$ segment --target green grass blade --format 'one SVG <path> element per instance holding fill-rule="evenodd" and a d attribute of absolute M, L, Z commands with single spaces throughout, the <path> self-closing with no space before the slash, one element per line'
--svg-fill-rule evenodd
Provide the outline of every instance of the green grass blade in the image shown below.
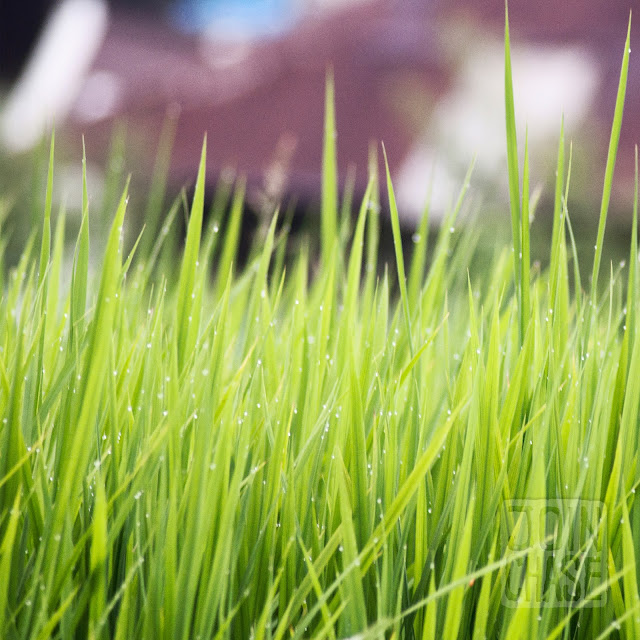
<path fill-rule="evenodd" d="M 591 282 L 592 302 L 592 311 L 594 312 L 597 306 L 597 289 L 604 238 L 606 222 L 612 190 L 613 178 L 621 129 L 627 84 L 630 49 L 631 17 L 630 15 L 622 62 L 619 81 L 606 164 L 603 190 L 600 211 Z"/>
<path fill-rule="evenodd" d="M 39 283 L 39 287 L 42 287 L 47 269 L 49 264 L 51 235 L 51 218 L 54 162 L 55 132 L 53 132 L 51 137 L 49 161 L 45 202 L 44 218 L 42 236 L 40 259 L 38 273 Z M 43 294 L 44 300 L 47 294 Z"/>
<path fill-rule="evenodd" d="M 203 143 L 193 202 L 188 226 L 183 259 L 181 265 L 177 293 L 177 303 L 176 307 L 178 339 L 178 364 L 181 371 L 189 355 L 188 345 L 193 345 L 198 328 L 194 326 L 192 313 L 196 282 L 204 206 L 204 192 L 206 172 L 206 162 L 207 140 L 205 135 Z"/>
<path fill-rule="evenodd" d="M 452 576 L 452 580 L 456 581 L 467 574 L 467 569 L 470 553 L 473 525 L 473 515 L 474 499 L 472 498 L 469 503 L 469 507 L 463 530 L 463 534 L 459 546 L 456 550 L 456 558 Z M 443 631 L 443 637 L 450 638 L 456 638 L 459 632 L 462 615 L 462 607 L 465 590 L 465 586 L 458 586 L 450 593 L 448 598 Z"/>
<path fill-rule="evenodd" d="M 413 238 L 415 244 L 409 272 L 408 285 L 408 295 L 409 303 L 411 308 L 416 308 L 418 304 L 419 291 L 424 281 L 425 270 L 427 254 L 429 230 L 430 218 L 430 202 L 428 201 L 425 207 L 419 224 Z"/>
<path fill-rule="evenodd" d="M 86 155 L 83 140 L 82 183 L 82 214 L 81 225 L 75 251 L 71 288 L 70 331 L 69 343 L 72 348 L 77 346 L 78 338 L 82 331 L 86 306 L 89 263 L 89 216 L 86 167 Z"/>
<path fill-rule="evenodd" d="M 504 62 L 505 68 L 505 114 L 510 204 L 512 228 L 514 263 L 515 286 L 519 298 L 522 285 L 521 224 L 520 201 L 521 203 L 515 112 L 512 74 L 509 30 L 508 9 L 505 3 L 505 58 Z M 524 325 L 523 311 L 520 307 L 519 311 L 521 320 L 520 325 Z M 521 344 L 525 336 L 521 334 L 520 340 Z"/>
<path fill-rule="evenodd" d="M 328 265 L 333 256 L 334 246 L 337 239 L 338 197 L 338 185 L 336 139 L 334 83 L 333 73 L 330 68 L 327 73 L 325 95 L 325 111 L 322 174 L 321 223 L 321 251 L 323 264 Z"/>
<path fill-rule="evenodd" d="M 414 352 L 411 330 L 411 320 L 404 264 L 403 250 L 398 211 L 390 173 L 386 150 L 383 144 L 383 151 L 385 162 L 388 195 L 390 210 L 397 272 L 406 329 L 409 343 L 409 351 L 413 358 Z"/>
<path fill-rule="evenodd" d="M 244 205 L 244 200 L 246 184 L 245 179 L 240 179 L 237 183 L 233 197 L 230 214 L 227 223 L 224 242 L 220 259 L 217 269 L 217 277 L 216 298 L 220 298 L 228 279 L 234 258 L 237 256 Z"/>
<path fill-rule="evenodd" d="M 154 240 L 160 232 L 162 224 L 161 216 L 164 212 L 164 207 L 171 157 L 179 115 L 179 111 L 172 105 L 167 110 L 159 138 L 147 202 L 144 214 L 145 234 L 142 240 L 141 255 L 146 258 L 151 250 Z"/>
<path fill-rule="evenodd" d="M 627 290 L 627 300 L 626 309 L 627 311 L 626 324 L 629 335 L 629 349 L 633 349 L 636 333 L 638 270 L 638 210 L 639 188 L 638 155 L 638 148 L 636 144 L 635 151 L 634 197 L 629 263 L 629 272 Z"/>
<path fill-rule="evenodd" d="M 94 640 L 107 637 L 107 630 L 99 624 L 106 605 L 107 571 L 106 563 L 107 557 L 107 506 L 105 492 L 101 479 L 99 476 L 96 483 L 96 495 L 93 518 L 93 528 L 90 558 L 91 583 L 91 593 L 89 617 L 89 639 Z"/>
<path fill-rule="evenodd" d="M 529 164 L 528 131 L 525 137 L 525 152 L 523 174 L 522 197 L 521 213 L 522 217 L 520 225 L 521 235 L 521 291 L 520 314 L 520 327 L 521 335 L 525 336 L 530 315 L 530 245 L 529 228 L 530 222 L 529 218 L 530 214 L 529 199 L 530 199 L 529 176 Z"/>
<path fill-rule="evenodd" d="M 11 569 L 14 558 L 15 546 L 15 541 L 19 519 L 21 515 L 20 504 L 20 493 L 17 493 L 9 513 L 9 518 L 0 547 L 0 629 L 7 629 L 5 622 L 6 612 L 11 610 L 15 603 L 11 602 L 16 596 L 17 576 L 14 575 Z M 9 588 L 13 585 L 12 589 Z"/>

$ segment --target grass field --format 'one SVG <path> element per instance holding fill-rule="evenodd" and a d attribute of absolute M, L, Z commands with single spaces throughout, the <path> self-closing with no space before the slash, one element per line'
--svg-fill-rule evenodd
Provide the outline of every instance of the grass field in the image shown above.
<path fill-rule="evenodd" d="M 292 259 L 287 250 L 287 226 L 273 222 L 252 249 L 247 267 L 235 269 L 244 194 L 241 180 L 231 195 L 230 218 L 221 231 L 216 218 L 224 208 L 224 194 L 214 205 L 213 224 L 203 227 L 205 142 L 185 242 L 176 256 L 173 226 L 181 199 L 166 212 L 156 211 L 161 226 L 125 255 L 121 246 L 127 191 L 117 207 L 96 280 L 89 276 L 89 206 L 85 183 L 82 225 L 77 239 L 70 286 L 62 286 L 65 215 L 52 219 L 53 139 L 42 228 L 32 235 L 16 268 L 1 277 L 0 324 L 0 626 L 3 638 L 412 638 L 640 638 L 640 507 L 634 495 L 639 482 L 640 345 L 638 307 L 637 185 L 628 265 L 600 264 L 623 107 L 630 48 L 626 40 L 590 281 L 581 280 L 569 214 L 571 153 L 560 136 L 550 264 L 543 272 L 531 266 L 529 170 L 526 147 L 523 167 L 518 164 L 507 26 L 505 41 L 505 99 L 513 243 L 496 248 L 486 273 L 467 271 L 478 235 L 455 225 L 472 172 L 436 238 L 429 238 L 428 208 L 416 234 L 413 255 L 405 262 L 391 180 L 373 169 L 355 224 L 338 202 L 332 84 L 327 84 L 320 256 L 305 243 Z M 380 183 L 389 200 L 396 262 L 386 270 L 378 264 Z"/>

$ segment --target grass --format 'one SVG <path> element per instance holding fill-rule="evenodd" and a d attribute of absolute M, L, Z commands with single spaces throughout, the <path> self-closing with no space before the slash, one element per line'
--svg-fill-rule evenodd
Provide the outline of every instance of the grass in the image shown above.
<path fill-rule="evenodd" d="M 279 227 L 277 213 L 242 270 L 234 269 L 244 190 L 241 180 L 231 195 L 231 223 L 218 230 L 226 196 L 215 199 L 211 225 L 203 228 L 205 140 L 184 247 L 178 260 L 172 224 L 182 205 L 179 197 L 158 224 L 158 233 L 123 255 L 122 236 L 128 190 L 117 206 L 97 280 L 89 277 L 89 202 L 84 183 L 83 212 L 69 288 L 61 286 L 65 213 L 50 221 L 55 146 L 52 141 L 39 255 L 34 231 L 17 266 L 3 280 L 0 308 L 0 625 L 4 638 L 408 638 L 640 637 L 640 506 L 637 502 L 640 341 L 638 335 L 637 182 L 628 268 L 611 269 L 606 289 L 598 291 L 601 255 L 629 62 L 627 37 L 611 138 L 591 282 L 582 283 L 568 208 L 571 160 L 560 135 L 549 268 L 542 272 L 530 263 L 527 147 L 520 183 L 507 24 L 505 90 L 513 244 L 497 247 L 486 273 L 467 271 L 476 240 L 473 229 L 454 230 L 471 174 L 433 242 L 428 236 L 428 208 L 407 269 L 388 163 L 386 179 L 396 263 L 378 277 L 379 205 L 377 161 L 372 155 L 369 184 L 353 227 L 337 197 L 332 82 L 327 85 L 320 262 L 309 243 L 287 259 L 287 225 Z M 158 176 L 153 198 L 162 203 L 163 177 Z"/>

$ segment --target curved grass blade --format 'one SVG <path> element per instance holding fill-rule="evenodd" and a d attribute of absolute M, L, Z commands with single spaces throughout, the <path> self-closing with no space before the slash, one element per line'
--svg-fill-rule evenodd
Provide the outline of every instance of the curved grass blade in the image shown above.
<path fill-rule="evenodd" d="M 519 299 L 521 299 L 522 275 L 521 221 L 520 204 L 521 200 L 520 193 L 517 142 L 511 60 L 508 11 L 507 5 L 505 2 L 505 34 L 504 38 L 505 52 L 504 64 L 505 68 L 505 112 L 507 151 L 510 203 L 514 260 L 515 287 Z M 522 329 L 524 322 L 523 310 L 520 303 L 519 311 L 521 332 L 520 337 L 520 345 L 525 338 Z"/>
<path fill-rule="evenodd" d="M 631 25 L 631 17 L 630 15 L 622 62 L 619 81 L 605 171 L 604 183 L 601 203 L 591 282 L 592 302 L 592 311 L 595 312 L 597 305 L 597 289 L 606 222 L 611 195 L 613 179 L 622 122 L 627 83 L 629 62 Z"/>

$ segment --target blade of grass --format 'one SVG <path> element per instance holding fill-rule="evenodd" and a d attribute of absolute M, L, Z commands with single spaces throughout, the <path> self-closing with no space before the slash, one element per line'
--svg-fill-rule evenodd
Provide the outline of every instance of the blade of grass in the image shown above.
<path fill-rule="evenodd" d="M 403 310 L 405 323 L 409 344 L 410 357 L 414 356 L 413 342 L 411 331 L 411 320 L 409 306 L 409 301 L 405 274 L 403 253 L 398 211 L 394 192 L 390 174 L 388 160 L 385 147 L 383 146 L 389 204 L 390 208 L 392 229 L 398 279 Z"/>
<path fill-rule="evenodd" d="M 507 2 L 505 4 L 505 34 L 504 38 L 505 50 L 505 114 L 509 186 L 513 247 L 515 283 L 515 287 L 518 297 L 521 298 L 521 289 L 523 285 L 522 276 L 521 218 L 520 207 L 520 189 L 517 144 L 511 58 L 508 12 Z M 520 326 L 524 327 L 524 319 L 523 310 L 520 305 L 519 311 L 520 317 Z M 520 343 L 522 344 L 525 335 L 520 333 Z"/>
<path fill-rule="evenodd" d="M 590 315 L 596 311 L 598 293 L 597 289 L 604 238 L 606 222 L 612 190 L 613 178 L 622 123 L 627 84 L 630 48 L 631 20 L 630 16 L 622 61 L 619 81 L 606 164 L 603 190 L 600 211 L 591 282 L 591 314 L 588 314 L 587 334 L 591 320 Z"/>
<path fill-rule="evenodd" d="M 322 177 L 321 220 L 321 249 L 323 265 L 328 265 L 332 257 L 337 236 L 338 198 L 338 187 L 336 137 L 335 112 L 334 83 L 333 70 L 329 69 L 326 77 L 325 104 L 324 139 L 323 146 Z"/>
<path fill-rule="evenodd" d="M 181 264 L 179 280 L 177 291 L 177 302 L 176 306 L 178 339 L 178 362 L 181 371 L 195 342 L 198 327 L 194 327 L 192 315 L 194 290 L 196 285 L 196 274 L 198 263 L 204 204 L 204 186 L 205 180 L 207 140 L 206 135 L 203 143 L 193 202 L 188 226 L 183 259 Z"/>

